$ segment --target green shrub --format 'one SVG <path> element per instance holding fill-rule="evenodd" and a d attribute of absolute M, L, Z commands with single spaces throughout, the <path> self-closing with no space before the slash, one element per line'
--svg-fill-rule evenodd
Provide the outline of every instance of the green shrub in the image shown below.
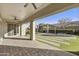
<path fill-rule="evenodd" d="M 60 33 L 72 34 L 79 35 L 79 30 L 75 30 L 73 33 L 73 30 L 69 30 L 65 29 L 64 30 L 60 30 L 56 29 L 58 30 L 49 30 L 49 33 Z M 45 30 L 43 30 L 39 32 L 43 33 L 47 33 L 46 32 Z M 57 32 L 55 32 L 55 31 L 56 31 Z"/>

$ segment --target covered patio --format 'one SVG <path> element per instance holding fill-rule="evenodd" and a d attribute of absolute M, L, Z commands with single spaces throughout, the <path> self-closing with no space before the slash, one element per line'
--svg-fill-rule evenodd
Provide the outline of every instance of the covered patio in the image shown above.
<path fill-rule="evenodd" d="M 56 4 L 58 3 L 50 3 L 52 4 L 47 3 L 41 4 L 43 3 L 24 3 L 18 4 L 14 3 L 16 4 L 0 4 L 1 10 L 0 11 L 1 25 L 0 27 L 2 28 L 0 32 L 1 32 L 1 38 L 10 37 L 12 37 L 17 38 L 15 37 L 23 38 L 24 32 L 25 34 L 25 29 L 22 29 L 26 27 L 22 26 L 25 22 L 26 25 L 29 21 L 30 25 L 30 35 L 29 39 L 34 40 L 35 40 L 35 20 L 37 20 L 44 17 L 51 15 L 56 14 L 69 9 L 78 7 L 79 4 L 75 3 L 69 3 L 71 4 L 67 3 L 69 4 L 63 3 L 62 4 L 60 3 Z"/>
<path fill-rule="evenodd" d="M 16 40 L 12 39 L 6 39 L 1 43 L 0 41 L 0 56 L 76 56 L 76 55 L 62 50 L 52 46 L 47 45 L 43 43 L 41 43 L 37 41 L 33 40 L 34 41 L 30 40 L 32 41 L 28 40 L 20 40 L 14 39 Z"/>
<path fill-rule="evenodd" d="M 35 32 L 36 29 L 35 24 L 35 20 L 37 20 L 44 17 L 51 15 L 56 14 L 69 9 L 74 8 L 79 6 L 79 4 L 72 3 L 68 4 L 64 3 L 60 4 L 62 3 L 50 3 L 52 4 L 47 3 L 41 4 L 43 3 L 22 3 L 16 4 L 18 3 L 11 4 L 7 4 L 3 3 L 5 4 L 0 4 L 1 9 L 0 12 L 0 19 L 1 17 L 0 22 L 1 20 L 0 25 L 1 23 L 0 29 L 1 27 L 0 31 L 1 35 L 0 33 L 0 51 L 1 55 L 56 55 L 54 56 L 58 55 L 56 56 L 61 55 L 72 55 L 70 56 L 74 55 L 75 56 L 74 54 L 67 52 L 64 51 L 55 47 L 47 45 L 43 43 L 36 41 L 36 32 L 35 34 L 36 30 Z M 29 37 L 24 36 L 25 30 L 21 28 L 25 28 L 25 27 L 21 25 L 26 24 L 29 22 L 30 24 L 30 33 Z M 24 39 L 29 39 L 27 40 L 23 40 Z M 21 40 L 19 40 L 20 38 Z"/>

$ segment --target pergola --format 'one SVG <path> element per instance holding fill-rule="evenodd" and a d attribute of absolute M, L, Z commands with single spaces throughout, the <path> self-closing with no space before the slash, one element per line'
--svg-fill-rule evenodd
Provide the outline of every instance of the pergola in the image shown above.
<path fill-rule="evenodd" d="M 0 5 L 0 19 L 1 17 L 0 21 L 3 22 L 11 23 L 15 23 L 19 24 L 17 23 L 21 24 L 26 22 L 30 22 L 30 31 L 31 31 L 30 35 L 30 39 L 35 40 L 35 24 L 34 20 L 38 20 L 37 19 L 45 17 L 51 15 L 62 12 L 63 11 L 73 8 L 74 8 L 79 6 L 79 4 L 75 3 L 3 3 L 1 4 Z"/>

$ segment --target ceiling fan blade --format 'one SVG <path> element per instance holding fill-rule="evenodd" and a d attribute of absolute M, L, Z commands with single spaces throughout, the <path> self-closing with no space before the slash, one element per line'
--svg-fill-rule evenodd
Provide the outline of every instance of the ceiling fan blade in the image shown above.
<path fill-rule="evenodd" d="M 12 16 L 14 20 L 17 20 L 17 17 L 12 15 L 11 18 Z"/>
<path fill-rule="evenodd" d="M 25 3 L 24 7 L 27 7 L 28 5 L 28 3 Z"/>
<path fill-rule="evenodd" d="M 14 16 L 14 20 L 17 20 L 16 16 L 15 18 Z"/>
<path fill-rule="evenodd" d="M 35 3 L 32 3 L 32 4 L 35 10 L 36 9 L 38 8 L 36 6 Z"/>

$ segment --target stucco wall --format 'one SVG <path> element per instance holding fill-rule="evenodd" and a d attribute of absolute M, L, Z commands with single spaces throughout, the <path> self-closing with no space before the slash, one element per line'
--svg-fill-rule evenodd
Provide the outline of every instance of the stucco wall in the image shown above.
<path fill-rule="evenodd" d="M 23 36 L 26 35 L 26 31 L 29 25 L 29 23 L 23 23 L 21 27 L 22 31 L 21 29 L 21 32 Z"/>
<path fill-rule="evenodd" d="M 4 23 L 3 26 L 3 32 L 4 36 L 7 36 L 8 35 L 7 30 L 8 30 L 7 27 L 7 23 Z"/>
<path fill-rule="evenodd" d="M 7 27 L 7 23 L 0 22 L 0 38 L 4 37 L 8 37 Z M 26 30 L 28 26 L 28 25 L 29 24 L 25 23 L 21 25 L 21 35 L 24 35 L 22 36 L 26 35 Z M 19 34 L 18 35 L 19 37 Z"/>
<path fill-rule="evenodd" d="M 4 37 L 2 36 L 6 36 L 7 34 L 7 23 L 4 23 L 0 22 L 0 39 Z"/>

